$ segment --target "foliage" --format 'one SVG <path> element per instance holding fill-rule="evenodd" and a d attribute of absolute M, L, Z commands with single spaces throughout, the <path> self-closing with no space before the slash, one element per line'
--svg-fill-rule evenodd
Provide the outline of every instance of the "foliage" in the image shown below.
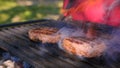
<path fill-rule="evenodd" d="M 59 7 L 55 6 L 50 6 L 52 5 L 46 6 L 36 5 L 26 6 L 22 6 L 18 5 L 16 1 L 14 0 L 0 0 L 0 23 L 4 23 L 17 22 L 25 21 L 29 20 L 33 20 L 45 18 L 47 15 L 52 14 L 59 14 Z"/>

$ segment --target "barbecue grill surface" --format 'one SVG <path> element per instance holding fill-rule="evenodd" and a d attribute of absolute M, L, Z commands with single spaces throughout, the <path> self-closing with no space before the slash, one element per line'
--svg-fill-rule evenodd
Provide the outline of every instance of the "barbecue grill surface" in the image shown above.
<path fill-rule="evenodd" d="M 59 26 L 60 22 L 52 20 L 38 20 L 40 21 L 35 21 L 23 23 L 14 24 L 2 25 L 0 27 L 0 48 L 1 48 L 9 52 L 13 55 L 18 57 L 32 65 L 36 68 L 109 68 L 105 65 L 104 65 L 103 61 L 100 61 L 102 60 L 97 58 L 89 59 L 82 60 L 75 56 L 70 55 L 64 52 L 58 48 L 57 44 L 43 44 L 40 42 L 34 42 L 29 39 L 28 36 L 27 32 L 31 29 L 34 28 L 47 26 L 54 27 L 56 26 L 60 28 L 65 25 Z M 120 67 L 118 67 L 118 65 L 115 67 L 114 68 L 120 68 Z M 45 46 L 42 46 L 43 45 Z"/>

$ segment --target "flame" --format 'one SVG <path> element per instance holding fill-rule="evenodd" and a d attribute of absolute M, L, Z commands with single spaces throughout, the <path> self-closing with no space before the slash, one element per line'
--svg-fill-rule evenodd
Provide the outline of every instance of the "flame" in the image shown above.
<path fill-rule="evenodd" d="M 65 17 L 66 16 L 72 16 L 73 21 L 74 20 L 89 21 L 94 23 L 105 24 L 109 25 L 116 26 L 120 25 L 120 19 L 119 21 L 120 15 L 120 5 L 118 4 L 120 1 L 120 0 L 85 0 L 81 1 L 79 0 L 75 0 L 74 4 L 71 8 L 67 9 L 63 8 L 65 9 L 62 9 L 62 11 Z"/>

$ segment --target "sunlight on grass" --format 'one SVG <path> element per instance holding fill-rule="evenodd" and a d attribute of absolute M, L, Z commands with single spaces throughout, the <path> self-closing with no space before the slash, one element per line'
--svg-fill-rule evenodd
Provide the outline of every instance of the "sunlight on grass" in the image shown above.
<path fill-rule="evenodd" d="M 59 1 L 56 5 L 50 4 L 52 5 L 41 5 L 37 4 L 37 5 L 26 6 L 22 6 L 17 3 L 16 0 L 0 0 L 0 23 L 6 23 L 17 22 L 21 22 L 31 20 L 36 20 L 45 18 L 49 18 L 54 19 L 58 18 L 60 8 L 62 7 L 62 1 Z"/>
<path fill-rule="evenodd" d="M 7 14 L 0 14 L 0 23 L 6 21 L 9 17 Z"/>
<path fill-rule="evenodd" d="M 31 14 L 31 12 L 29 11 L 25 11 L 24 14 L 26 16 L 30 16 Z"/>
<path fill-rule="evenodd" d="M 31 11 L 27 10 L 25 12 L 21 13 L 21 15 L 20 16 L 24 19 L 29 19 L 32 13 Z"/>
<path fill-rule="evenodd" d="M 0 3 L 0 10 L 4 10 L 12 8 L 16 6 L 17 6 L 17 2 L 16 4 L 14 1 L 2 0 L 4 1 L 1 0 Z"/>
<path fill-rule="evenodd" d="M 35 18 L 33 17 L 32 16 L 32 12 L 30 10 L 27 10 L 23 11 L 23 12 L 18 14 L 18 16 L 21 18 L 18 20 L 23 21 L 29 20 Z M 32 18 L 31 19 L 31 17 L 32 17 Z"/>
<path fill-rule="evenodd" d="M 19 22 L 21 20 L 20 16 L 19 17 L 18 15 L 14 17 L 10 20 L 14 23 L 15 22 Z"/>
<path fill-rule="evenodd" d="M 43 17 L 42 14 L 38 13 L 36 15 L 38 19 L 42 18 Z"/>

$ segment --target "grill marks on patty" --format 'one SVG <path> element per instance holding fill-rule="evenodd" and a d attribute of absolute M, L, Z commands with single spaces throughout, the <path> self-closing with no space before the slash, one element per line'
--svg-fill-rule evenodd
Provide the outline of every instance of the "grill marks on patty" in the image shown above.
<path fill-rule="evenodd" d="M 95 40 L 91 40 L 87 38 L 83 37 L 78 36 L 80 37 L 72 36 L 71 38 L 70 36 L 62 38 L 62 35 L 66 33 L 61 34 L 63 33 L 60 33 L 62 32 L 58 33 L 59 31 L 59 29 L 51 27 L 39 27 L 41 28 L 32 29 L 28 32 L 29 34 L 29 38 L 34 41 L 42 41 L 42 43 L 56 43 L 60 42 L 61 43 L 60 45 L 61 49 L 62 49 L 68 53 L 73 54 L 71 55 L 81 56 L 89 58 L 101 56 L 102 54 L 106 49 L 106 44 L 105 46 L 104 42 L 102 42 L 96 39 L 98 41 L 96 42 Z"/>
<path fill-rule="evenodd" d="M 44 34 L 48 35 L 56 33 L 58 30 L 57 28 L 44 27 L 40 28 L 33 29 L 29 32 L 37 33 Z"/>
<path fill-rule="evenodd" d="M 77 41 L 79 40 L 75 40 L 71 38 L 69 38 L 65 39 L 73 43 L 79 44 L 83 44 L 84 43 Z"/>
<path fill-rule="evenodd" d="M 57 43 L 60 38 L 60 37 L 61 36 L 56 34 L 59 29 L 51 27 L 42 27 L 38 28 L 29 30 L 28 35 L 29 33 L 29 38 L 34 41 L 42 41 L 44 43 Z"/>
<path fill-rule="evenodd" d="M 92 41 L 93 40 L 87 39 L 84 37 L 69 37 L 71 38 L 66 38 L 66 40 L 70 40 L 69 41 L 74 43 L 74 42 L 78 44 L 84 44 L 84 42 L 89 44 L 91 40 Z M 81 40 L 81 41 L 80 42 L 80 40 Z"/>
<path fill-rule="evenodd" d="M 98 57 L 102 55 L 106 49 L 106 45 L 104 44 L 105 43 L 98 40 L 97 43 L 94 39 L 93 41 L 87 40 L 86 39 L 84 40 L 80 37 L 71 37 L 63 39 L 62 45 L 60 46 L 64 49 L 63 50 L 71 54 L 79 56 L 88 57 L 86 58 Z"/>

